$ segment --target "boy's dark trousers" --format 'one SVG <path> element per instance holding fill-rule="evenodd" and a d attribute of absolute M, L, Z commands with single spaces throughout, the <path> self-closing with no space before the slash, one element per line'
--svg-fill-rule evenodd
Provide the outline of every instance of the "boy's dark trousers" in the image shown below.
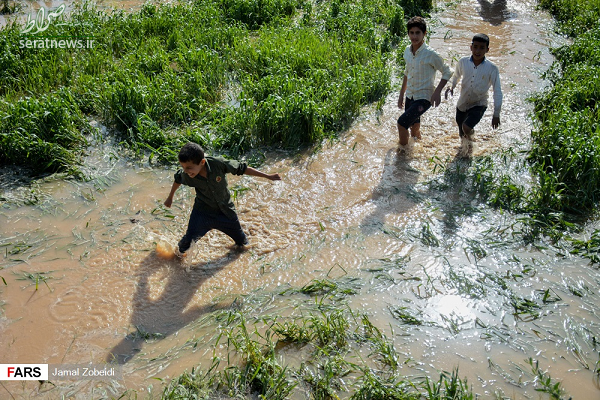
<path fill-rule="evenodd" d="M 458 125 L 459 131 L 459 136 L 464 137 L 465 135 L 462 127 L 464 122 L 471 130 L 479 123 L 483 116 L 487 108 L 486 106 L 475 106 L 464 112 L 460 111 L 457 107 L 456 112 L 456 121 Z"/>
<path fill-rule="evenodd" d="M 191 213 L 186 233 L 178 243 L 179 251 L 183 253 L 188 250 L 192 242 L 199 239 L 212 229 L 216 229 L 228 235 L 235 241 L 236 245 L 244 245 L 248 243 L 247 238 L 241 227 L 237 214 L 235 219 L 230 219 L 222 213 L 207 212 L 199 207 L 194 206 Z"/>

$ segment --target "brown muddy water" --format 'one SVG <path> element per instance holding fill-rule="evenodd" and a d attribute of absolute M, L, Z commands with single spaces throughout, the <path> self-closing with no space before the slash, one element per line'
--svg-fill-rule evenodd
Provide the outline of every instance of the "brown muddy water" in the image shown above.
<path fill-rule="evenodd" d="M 600 399 L 598 377 L 593 372 L 598 359 L 600 273 L 585 260 L 567 255 L 546 244 L 527 245 L 509 233 L 517 225 L 517 217 L 492 210 L 464 196 L 460 182 L 440 190 L 428 184 L 439 175 L 432 160 L 440 160 L 459 167 L 470 162 L 455 158 L 460 148 L 454 113 L 455 96 L 424 116 L 422 138 L 407 155 L 397 155 L 397 91 L 387 98 L 381 113 L 370 109 L 335 143 L 325 143 L 317 152 L 296 156 L 271 151 L 260 169 L 281 174 L 283 181 L 271 182 L 246 176 L 230 178 L 243 228 L 250 234 L 251 247 L 243 253 L 235 252 L 228 237 L 213 231 L 197 244 L 185 264 L 159 259 L 154 251 L 157 242 L 176 243 L 186 226 L 193 193 L 181 187 L 170 211 L 160 207 L 171 187 L 173 171 L 122 161 L 109 144 L 99 145 L 86 164 L 94 179 L 87 183 L 52 179 L 16 188 L 8 183 L 17 177 L 6 171 L 2 177 L 5 201 L 0 209 L 1 282 L 0 359 L 2 363 L 80 364 L 105 362 L 113 352 L 123 367 L 124 380 L 105 383 L 79 381 L 40 385 L 36 382 L 2 382 L 0 398 L 100 398 L 120 395 L 127 389 L 137 390 L 139 398 L 158 396 L 162 384 L 153 378 L 169 379 L 211 359 L 214 329 L 204 316 L 246 295 L 276 293 L 280 287 L 298 287 L 324 277 L 357 277 L 361 291 L 350 299 L 352 309 L 363 312 L 393 340 L 397 351 L 408 361 L 399 372 L 409 376 L 437 376 L 456 367 L 481 398 L 548 398 L 535 391 L 527 360 L 531 356 L 575 399 Z M 431 44 L 452 64 L 468 53 L 471 35 L 483 31 L 491 37 L 490 59 L 500 67 L 504 100 L 500 129 L 492 132 L 490 109 L 478 127 L 473 157 L 498 153 L 505 148 L 526 149 L 531 126 L 527 97 L 545 86 L 539 75 L 553 62 L 547 47 L 561 43 L 552 33 L 551 17 L 539 11 L 533 1 L 498 3 L 469 0 L 446 5 L 431 20 Z M 540 305 L 538 318 L 516 317 L 510 301 L 532 299 Z M 411 327 L 393 316 L 396 309 L 404 310 L 427 323 Z M 36 205 L 15 205 L 16 198 L 26 198 Z M 553 301 L 541 302 L 540 293 L 548 293 Z"/>

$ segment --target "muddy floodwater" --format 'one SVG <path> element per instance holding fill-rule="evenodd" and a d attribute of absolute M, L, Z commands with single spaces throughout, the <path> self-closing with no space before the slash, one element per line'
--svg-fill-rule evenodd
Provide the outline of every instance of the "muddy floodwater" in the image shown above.
<path fill-rule="evenodd" d="M 440 175 L 436 162 L 460 169 L 470 162 L 456 157 L 460 147 L 454 116 L 458 90 L 453 97 L 426 113 L 422 125 L 422 139 L 406 154 L 397 154 L 397 91 L 387 96 L 382 112 L 370 108 L 338 141 L 325 143 L 317 150 L 297 155 L 268 150 L 261 171 L 280 174 L 283 181 L 273 182 L 247 176 L 230 178 L 241 223 L 250 238 L 249 250 L 239 253 L 224 234 L 212 232 L 196 244 L 184 264 L 157 258 L 156 243 L 176 243 L 185 229 L 194 193 L 184 186 L 177 192 L 171 210 L 161 206 L 171 187 L 174 170 L 124 162 L 110 143 L 99 143 L 85 163 L 91 182 L 53 179 L 19 187 L 12 183 L 20 178 L 18 171 L 4 170 L 2 178 L 5 201 L 0 206 L 0 305 L 0 363 L 101 364 L 115 355 L 125 379 L 108 383 L 83 381 L 41 385 L 36 381 L 2 383 L 0 398 L 100 398 L 120 395 L 127 389 L 137 390 L 139 398 L 158 396 L 161 385 L 155 378 L 169 379 L 211 359 L 209 343 L 215 328 L 202 322 L 206 314 L 249 294 L 276 293 L 281 287 L 300 287 L 315 279 L 353 277 L 361 290 L 349 299 L 352 309 L 364 313 L 393 340 L 398 353 L 408 361 L 400 371 L 408 376 L 431 375 L 457 368 L 481 398 L 494 398 L 498 392 L 510 398 L 548 398 L 534 390 L 527 360 L 531 357 L 575 399 L 600 399 L 597 369 L 600 331 L 600 272 L 586 260 L 567 254 L 542 241 L 526 245 L 520 235 L 512 235 L 519 217 L 491 209 L 463 194 L 467 191 L 459 181 L 445 186 L 430 184 Z M 453 67 L 461 56 L 468 55 L 472 35 L 482 31 L 491 37 L 489 57 L 500 69 L 504 99 L 499 130 L 491 129 L 491 105 L 477 128 L 473 157 L 497 154 L 507 148 L 526 150 L 532 125 L 527 97 L 547 85 L 539 76 L 554 61 L 548 49 L 564 40 L 553 34 L 552 20 L 531 1 L 494 2 L 467 0 L 447 5 L 430 19 L 431 43 Z M 515 312 L 518 299 L 530 299 L 538 304 L 535 317 Z M 409 326 L 393 310 L 402 310 L 426 323 Z M 34 205 L 13 202 L 25 198 Z M 589 230 L 599 225 L 592 220 Z"/>

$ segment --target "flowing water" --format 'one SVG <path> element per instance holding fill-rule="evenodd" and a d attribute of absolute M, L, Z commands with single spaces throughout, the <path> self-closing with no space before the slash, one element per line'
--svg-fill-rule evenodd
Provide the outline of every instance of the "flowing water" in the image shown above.
<path fill-rule="evenodd" d="M 542 243 L 526 245 L 520 236 L 510 236 L 518 217 L 489 209 L 465 195 L 467 189 L 458 182 L 442 188 L 429 183 L 440 174 L 431 160 L 446 160 L 457 168 L 470 163 L 455 156 L 461 150 L 453 114 L 457 95 L 426 113 L 422 126 L 423 138 L 406 154 L 397 154 L 397 91 L 388 97 L 381 112 L 369 109 L 337 142 L 326 143 L 317 151 L 299 155 L 268 152 L 261 170 L 280 173 L 283 180 L 277 183 L 246 176 L 230 178 L 243 228 L 250 234 L 250 249 L 241 253 L 232 248 L 230 238 L 213 231 L 195 246 L 184 264 L 159 258 L 154 250 L 157 243 L 176 243 L 185 228 L 194 193 L 183 187 L 177 192 L 172 210 L 160 206 L 169 192 L 174 171 L 121 161 L 109 144 L 99 144 L 85 165 L 94 180 L 86 183 L 57 179 L 21 185 L 18 171 L 5 171 L 2 177 L 5 201 L 0 210 L 1 277 L 0 352 L 0 362 L 64 364 L 103 363 L 114 354 L 123 368 L 124 380 L 107 384 L 80 382 L 51 388 L 34 382 L 3 382 L 0 398 L 56 398 L 62 395 L 78 398 L 102 397 L 102 392 L 117 396 L 128 388 L 138 391 L 142 399 L 158 378 L 172 377 L 211 358 L 209 343 L 215 329 L 202 321 L 209 312 L 230 305 L 234 298 L 251 293 L 271 293 L 282 287 L 300 287 L 317 278 L 350 276 L 359 279 L 361 292 L 351 298 L 351 307 L 364 313 L 393 339 L 397 351 L 408 360 L 401 373 L 414 376 L 416 370 L 434 377 L 458 367 L 460 377 L 468 377 L 474 391 L 486 399 L 501 393 L 511 398 L 543 398 L 527 381 L 527 358 L 532 357 L 575 399 L 600 399 L 595 365 L 598 360 L 600 274 L 597 267 Z M 526 149 L 531 126 L 527 97 L 545 86 L 539 75 L 553 62 L 548 47 L 558 44 L 549 16 L 537 10 L 533 1 L 494 2 L 467 0 L 448 5 L 431 20 L 430 44 L 452 64 L 468 53 L 471 35 L 482 31 L 492 38 L 488 57 L 500 68 L 504 98 L 500 129 L 492 131 L 490 109 L 477 127 L 473 157 L 497 153 L 504 148 Z M 520 299 L 532 299 L 540 305 L 538 318 L 516 317 L 513 305 Z M 402 309 L 426 323 L 416 326 L 406 325 L 397 317 Z M 28 200 L 33 205 L 14 206 L 16 198 Z"/>

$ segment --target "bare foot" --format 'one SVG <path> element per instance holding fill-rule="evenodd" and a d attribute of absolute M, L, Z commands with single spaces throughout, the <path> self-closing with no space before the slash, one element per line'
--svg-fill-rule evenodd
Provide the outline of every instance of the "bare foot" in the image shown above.
<path fill-rule="evenodd" d="M 468 158 L 472 155 L 473 147 L 473 142 L 468 139 L 464 137 L 461 137 L 461 144 L 459 148 L 458 156 L 464 158 Z"/>

